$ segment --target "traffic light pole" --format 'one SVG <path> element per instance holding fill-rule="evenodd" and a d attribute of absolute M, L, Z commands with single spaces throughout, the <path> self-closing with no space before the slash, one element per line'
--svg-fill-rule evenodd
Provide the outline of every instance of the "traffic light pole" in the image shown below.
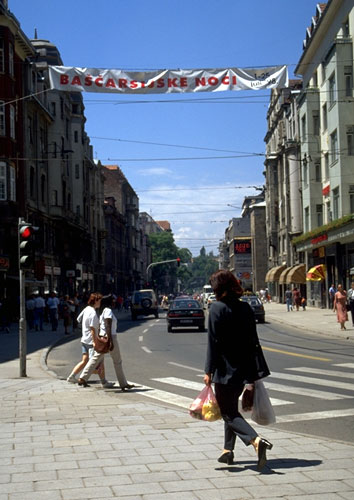
<path fill-rule="evenodd" d="M 26 377 L 26 366 L 27 344 L 26 320 L 25 305 L 25 277 L 24 272 L 20 264 L 20 231 L 18 231 L 19 237 L 19 245 L 18 243 L 19 251 L 19 284 L 20 306 L 19 333 L 19 361 L 20 377 Z M 19 228 L 23 221 L 22 218 L 19 218 Z"/>
<path fill-rule="evenodd" d="M 149 279 L 149 271 L 152 266 L 174 262 L 177 262 L 178 264 L 178 258 L 174 258 L 176 259 L 161 261 L 152 263 L 147 266 L 146 271 L 146 280 L 148 283 Z"/>

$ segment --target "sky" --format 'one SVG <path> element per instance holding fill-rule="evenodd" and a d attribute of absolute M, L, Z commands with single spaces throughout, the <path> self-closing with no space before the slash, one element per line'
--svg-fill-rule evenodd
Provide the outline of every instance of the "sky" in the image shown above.
<path fill-rule="evenodd" d="M 255 188 L 264 186 L 264 139 L 267 129 L 266 117 L 269 101 L 269 91 L 230 91 L 222 92 L 146 95 L 128 95 L 83 93 L 85 108 L 86 130 L 94 150 L 94 157 L 104 164 L 118 164 L 138 196 L 140 211 L 148 212 L 154 219 L 170 221 L 177 246 L 190 249 L 193 255 L 198 255 L 202 246 L 217 256 L 219 241 L 223 239 L 230 219 L 241 216 L 243 197 L 260 193 Z M 242 0 L 103 0 L 8 0 L 9 8 L 19 21 L 25 34 L 32 39 L 37 28 L 38 38 L 49 40 L 58 47 L 65 66 L 135 70 L 214 68 L 251 68 L 287 64 L 291 79 L 302 53 L 302 42 L 316 7 L 315 0 L 255 0 L 249 3 Z"/>

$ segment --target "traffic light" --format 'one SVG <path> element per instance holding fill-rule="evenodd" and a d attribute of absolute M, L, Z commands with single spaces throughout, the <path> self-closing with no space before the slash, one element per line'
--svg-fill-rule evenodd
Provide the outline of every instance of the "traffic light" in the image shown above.
<path fill-rule="evenodd" d="M 39 228 L 34 226 L 31 224 L 23 221 L 19 225 L 19 265 L 21 269 L 26 269 L 30 268 L 34 266 L 34 243 L 33 238 L 34 234 Z"/>
<path fill-rule="evenodd" d="M 181 259 L 178 257 L 176 260 L 177 263 L 177 267 L 180 267 L 180 263 Z"/>

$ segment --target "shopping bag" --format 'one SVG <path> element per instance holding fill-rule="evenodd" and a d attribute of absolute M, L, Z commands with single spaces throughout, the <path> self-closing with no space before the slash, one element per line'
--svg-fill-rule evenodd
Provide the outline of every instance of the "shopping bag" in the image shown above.
<path fill-rule="evenodd" d="M 254 388 L 253 384 L 249 384 L 245 386 L 242 396 L 241 401 L 242 409 L 245 413 L 246 412 L 252 411 L 254 402 Z"/>
<path fill-rule="evenodd" d="M 254 382 L 254 396 L 253 407 L 251 417 L 253 421 L 260 425 L 269 425 L 275 423 L 276 419 L 275 414 L 266 389 L 262 381 L 258 380 Z"/>
<path fill-rule="evenodd" d="M 205 386 L 201 392 L 197 397 L 191 404 L 189 408 L 189 414 L 194 418 L 211 422 L 222 418 L 219 407 L 214 394 L 213 390 L 211 386 Z"/>

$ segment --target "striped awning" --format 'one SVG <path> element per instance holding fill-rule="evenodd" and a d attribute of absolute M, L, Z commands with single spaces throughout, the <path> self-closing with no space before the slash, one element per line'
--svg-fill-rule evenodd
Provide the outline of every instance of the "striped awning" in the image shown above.
<path fill-rule="evenodd" d="M 324 264 L 320 264 L 313 267 L 306 273 L 306 280 L 309 281 L 321 281 L 325 279 L 326 277 L 326 267 Z"/>
<path fill-rule="evenodd" d="M 286 284 L 286 278 L 288 274 L 293 267 L 294 266 L 290 266 L 290 267 L 285 268 L 281 273 L 279 277 L 279 284 Z"/>
<path fill-rule="evenodd" d="M 286 265 L 282 265 L 280 266 L 276 266 L 270 269 L 267 273 L 265 278 L 265 282 L 275 282 L 279 280 L 279 277 L 281 273 L 287 266 Z"/>
<path fill-rule="evenodd" d="M 300 264 L 293 266 L 289 272 L 286 277 L 286 283 L 288 284 L 293 283 L 298 284 L 302 284 L 306 283 L 306 279 L 305 264 Z"/>

